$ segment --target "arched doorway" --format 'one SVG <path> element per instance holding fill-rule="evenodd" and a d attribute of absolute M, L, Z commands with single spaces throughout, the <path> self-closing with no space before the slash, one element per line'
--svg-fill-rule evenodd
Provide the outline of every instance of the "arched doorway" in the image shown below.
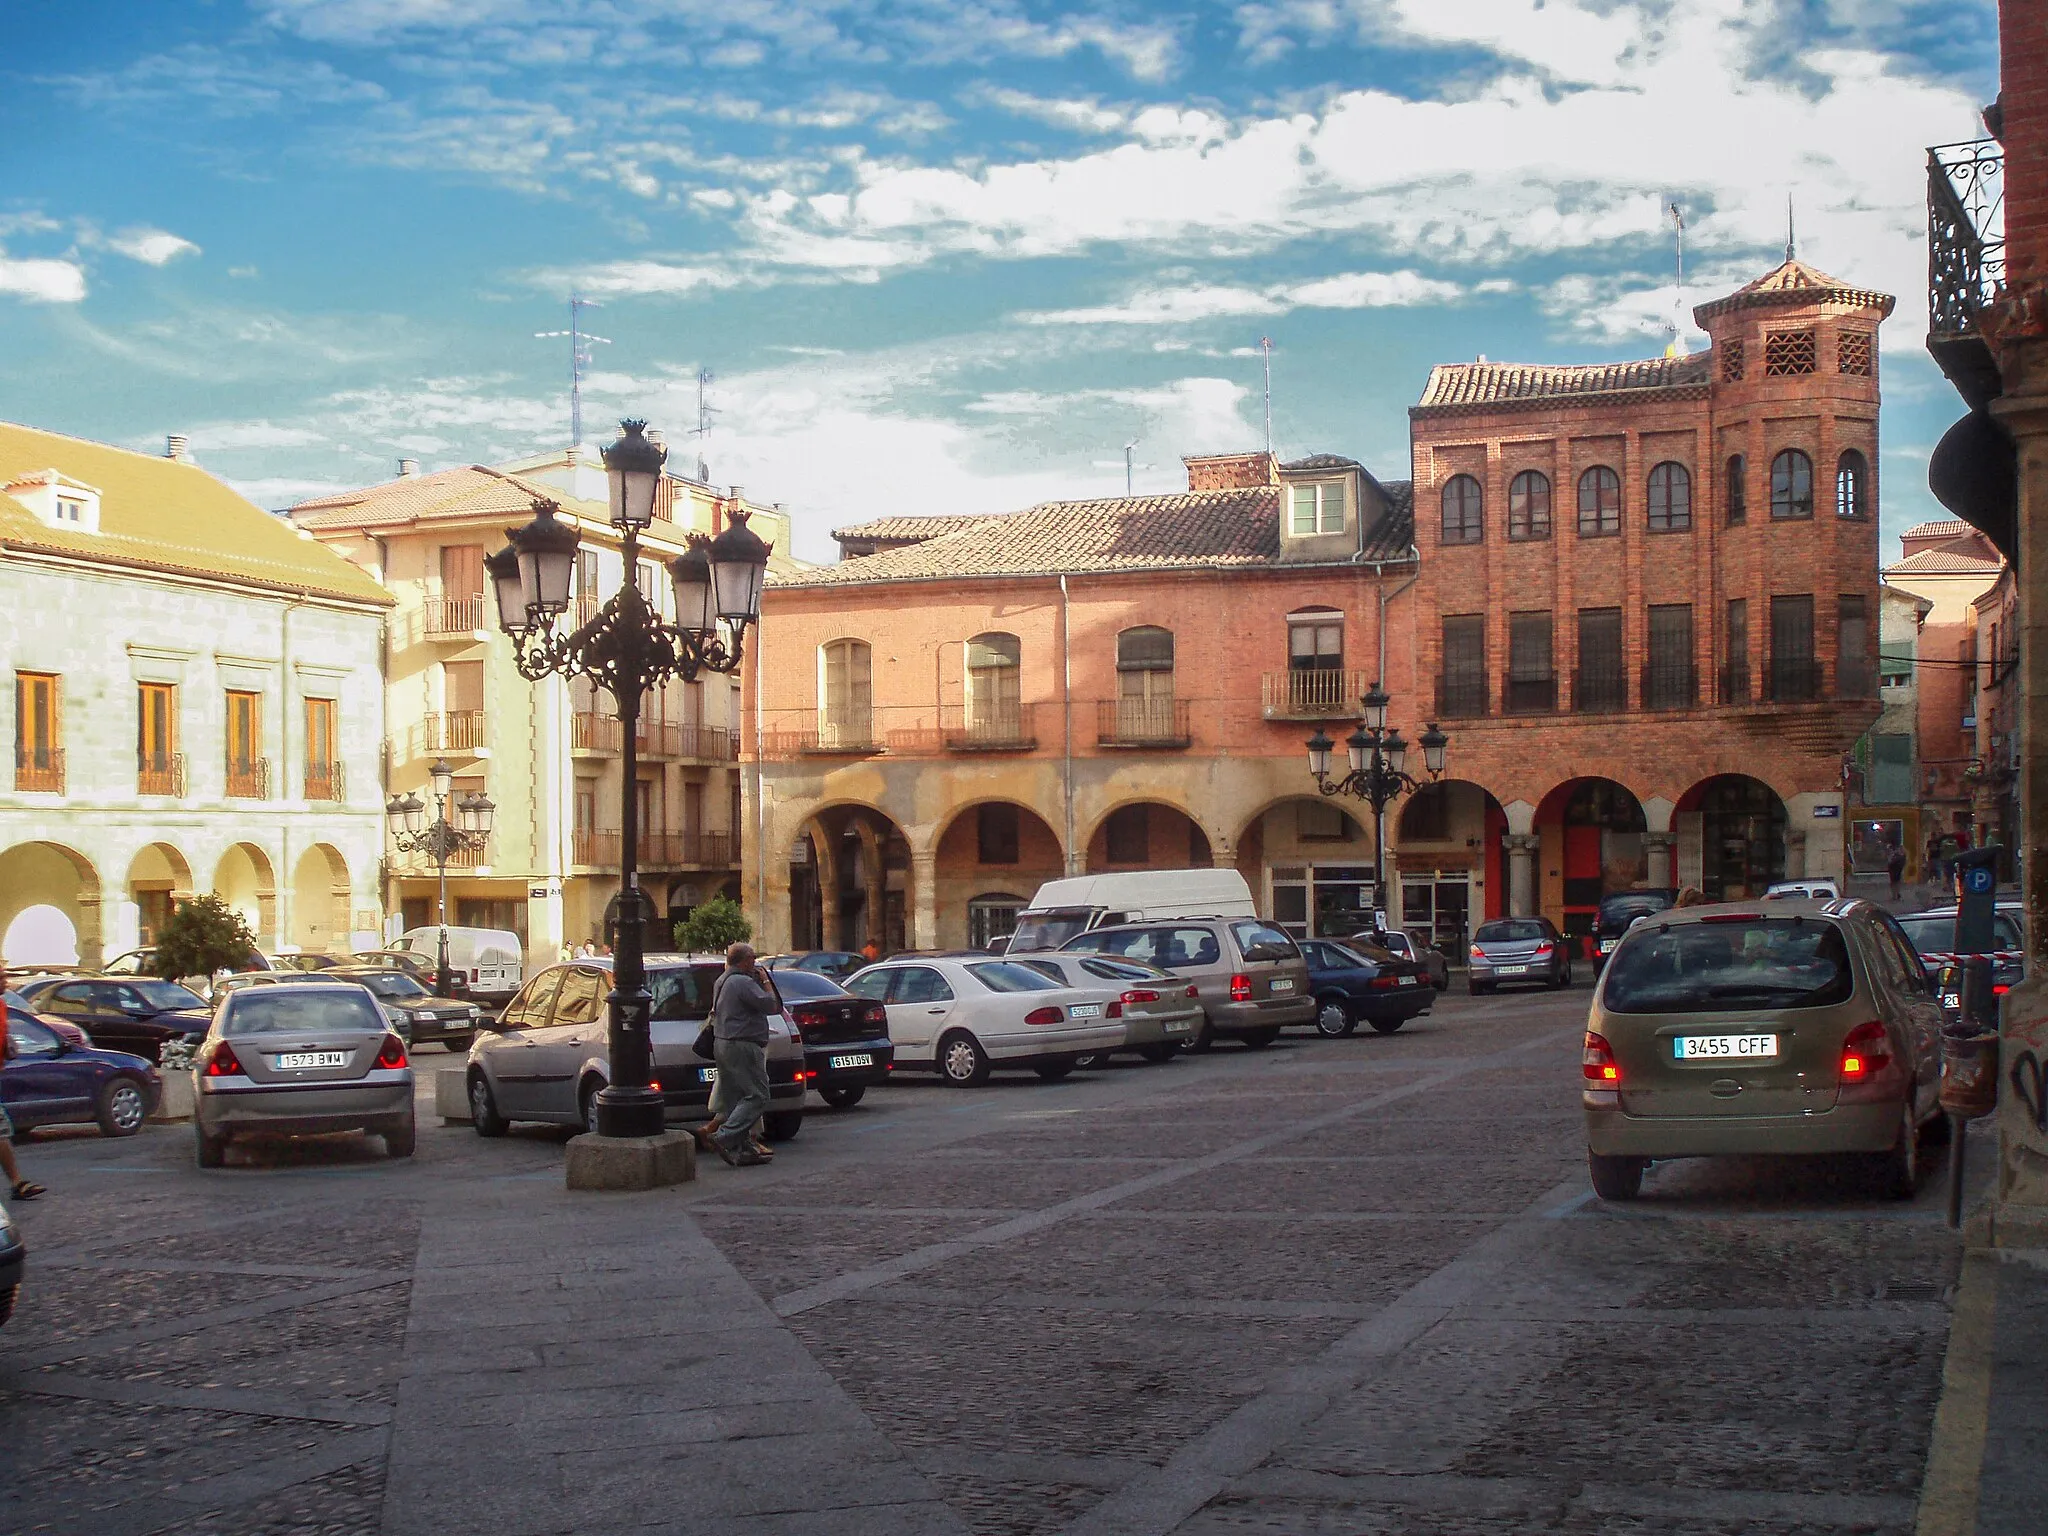
<path fill-rule="evenodd" d="M 1669 871 L 1661 871 L 1659 880 L 1650 881 L 1645 837 L 1648 827 L 1643 807 L 1633 792 L 1613 779 L 1589 776 L 1569 780 L 1553 788 L 1539 803 L 1534 820 L 1537 843 L 1536 910 L 1549 917 L 1567 935 L 1583 939 L 1592 932 L 1601 898 L 1608 893 L 1664 883 Z"/>
<path fill-rule="evenodd" d="M 1312 795 L 1291 797 L 1274 803 L 1252 818 L 1237 836 L 1237 865 L 1264 911 L 1296 937 L 1345 937 L 1372 927 L 1372 912 L 1381 903 L 1374 885 L 1373 849 L 1368 812 L 1356 801 Z"/>
<path fill-rule="evenodd" d="M 1741 900 L 1760 895 L 1771 882 L 1785 878 L 1789 820 L 1784 802 L 1768 784 L 1746 775 L 1723 774 L 1699 782 L 1678 801 L 1675 819 L 1681 883 L 1698 885 L 1710 901 Z"/>
<path fill-rule="evenodd" d="M 95 967 L 103 963 L 100 880 L 91 862 L 77 851 L 56 843 L 34 842 L 17 845 L 0 854 L 0 954 L 11 964 L 56 964 Z"/>
<path fill-rule="evenodd" d="M 351 883 L 345 857 L 336 849 L 324 843 L 313 845 L 299 858 L 293 881 L 292 941 L 306 952 L 348 953 L 351 906 Z"/>
<path fill-rule="evenodd" d="M 1484 787 L 1472 781 L 1449 779 L 1425 786 L 1402 801 L 1391 821 L 1390 852 L 1399 906 L 1391 916 L 1418 946 L 1434 946 L 1446 954 L 1454 965 L 1462 965 L 1472 930 L 1487 919 L 1506 915 L 1508 895 L 1506 859 L 1507 816 L 1500 801 Z"/>
<path fill-rule="evenodd" d="M 1139 801 L 1114 808 L 1092 831 L 1087 847 L 1086 869 L 1091 873 L 1121 870 L 1211 867 L 1213 860 L 1210 840 L 1199 824 L 1183 810 L 1161 802 Z"/>
<path fill-rule="evenodd" d="M 938 836 L 933 867 L 937 941 L 941 947 L 981 946 L 1014 930 L 1014 913 L 1046 881 L 1062 877 L 1065 867 L 1064 851 L 1049 822 L 1029 808 L 1011 801 L 995 800 L 968 806 L 956 812 Z M 1011 893 L 1021 893 L 1022 899 L 1005 908 L 1002 901 Z"/>
<path fill-rule="evenodd" d="M 217 865 L 213 883 L 214 893 L 241 915 L 260 947 L 267 950 L 275 941 L 276 883 L 274 869 L 268 856 L 260 847 L 249 843 L 237 843 L 229 848 Z"/>
<path fill-rule="evenodd" d="M 159 842 L 150 844 L 139 850 L 131 862 L 128 873 L 128 894 L 136 909 L 136 942 L 141 945 L 152 945 L 179 902 L 190 898 L 194 892 L 191 869 L 180 851 L 170 844 Z"/>
<path fill-rule="evenodd" d="M 909 845 L 900 827 L 885 813 L 868 806 L 842 805 L 817 812 L 804 826 L 791 852 L 791 930 L 795 947 L 857 951 L 871 939 L 886 953 L 907 947 L 911 871 Z"/>

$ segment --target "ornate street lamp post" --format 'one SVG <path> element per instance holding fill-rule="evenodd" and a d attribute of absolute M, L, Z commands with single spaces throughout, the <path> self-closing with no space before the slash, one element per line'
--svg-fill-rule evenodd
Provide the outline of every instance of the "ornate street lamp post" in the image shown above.
<path fill-rule="evenodd" d="M 1307 743 L 1310 769 L 1323 796 L 1346 794 L 1365 801 L 1372 807 L 1374 840 L 1373 861 L 1375 903 L 1385 911 L 1383 844 L 1383 820 L 1386 807 L 1402 795 L 1421 789 L 1424 782 L 1404 771 L 1408 744 L 1397 729 L 1387 727 L 1389 696 L 1376 680 L 1361 700 L 1363 721 L 1345 742 L 1350 770 L 1334 780 L 1329 776 L 1334 743 L 1320 728 Z M 1439 780 L 1444 769 L 1449 737 L 1432 721 L 1419 738 L 1429 782 Z"/>
<path fill-rule="evenodd" d="M 691 534 L 687 551 L 667 565 L 677 610 L 674 623 L 663 621 L 637 582 L 639 535 L 652 521 L 667 450 L 644 437 L 644 421 L 624 421 L 620 438 L 602 451 L 610 486 L 610 522 L 623 533 L 624 578 L 618 591 L 586 624 L 565 634 L 556 625 L 568 608 L 579 535 L 550 500 L 535 501 L 532 522 L 508 533 L 509 545 L 486 560 L 501 625 L 512 641 L 519 670 L 525 678 L 584 676 L 612 694 L 622 729 L 621 885 L 608 1028 L 610 1083 L 597 1094 L 597 1133 L 609 1137 L 654 1137 L 664 1131 L 663 1096 L 652 1087 L 652 1057 L 641 923 L 644 899 L 638 885 L 637 722 L 643 693 L 671 678 L 738 672 L 745 628 L 757 619 L 770 546 L 747 528 L 747 513 L 735 507 L 717 539 Z"/>
<path fill-rule="evenodd" d="M 480 850 L 487 844 L 496 807 L 481 791 L 466 795 L 458 802 L 452 802 L 454 771 L 445 760 L 437 760 L 430 769 L 434 816 L 430 823 L 427 819 L 427 807 L 416 794 L 392 795 L 385 809 L 394 844 L 400 852 L 425 852 L 437 867 L 437 920 L 440 926 L 436 986 L 438 996 L 452 996 L 447 919 L 447 868 L 450 858 L 459 851 Z"/>

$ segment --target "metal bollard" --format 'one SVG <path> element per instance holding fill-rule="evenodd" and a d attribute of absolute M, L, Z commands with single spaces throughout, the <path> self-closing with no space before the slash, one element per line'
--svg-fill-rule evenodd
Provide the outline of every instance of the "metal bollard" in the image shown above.
<path fill-rule="evenodd" d="M 1997 1107 L 1999 1054 L 1998 1003 L 1993 989 L 1991 961 L 1987 955 L 1973 954 L 1964 959 L 1961 1018 L 1943 1029 L 1940 1101 L 1951 1122 L 1947 1222 L 1950 1228 L 1960 1228 L 1968 1121 L 1995 1113 Z"/>

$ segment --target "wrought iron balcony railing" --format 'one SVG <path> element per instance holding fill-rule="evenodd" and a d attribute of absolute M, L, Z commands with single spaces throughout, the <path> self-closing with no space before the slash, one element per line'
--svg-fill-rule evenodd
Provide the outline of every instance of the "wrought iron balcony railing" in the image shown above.
<path fill-rule="evenodd" d="M 144 753 L 138 757 L 137 788 L 139 794 L 182 798 L 186 792 L 185 756 L 181 753 Z"/>
<path fill-rule="evenodd" d="M 1642 703 L 1645 710 L 1690 709 L 1698 704 L 1698 670 L 1688 658 L 1674 661 L 1660 660 L 1645 663 L 1642 673 Z"/>
<path fill-rule="evenodd" d="M 304 798 L 310 801 L 340 802 L 346 800 L 345 764 L 338 760 L 326 761 L 310 760 L 305 764 Z"/>
<path fill-rule="evenodd" d="M 1782 703 L 1812 702 L 1821 695 L 1821 666 L 1815 659 L 1802 657 L 1774 657 L 1770 660 L 1768 681 L 1771 701 Z"/>
<path fill-rule="evenodd" d="M 1439 718 L 1482 718 L 1492 713 L 1488 675 L 1481 671 L 1457 673 L 1438 677 L 1436 684 L 1436 708 Z"/>
<path fill-rule="evenodd" d="M 1503 708 L 1506 714 L 1533 714 L 1554 712 L 1558 698 L 1557 679 L 1554 675 L 1539 677 L 1509 677 L 1504 691 Z"/>
<path fill-rule="evenodd" d="M 1121 697 L 1097 701 L 1098 745 L 1118 747 L 1184 748 L 1191 743 L 1191 713 L 1188 701 L 1174 698 Z"/>
<path fill-rule="evenodd" d="M 1611 666 L 1582 667 L 1574 675 L 1572 707 L 1575 713 L 1608 714 L 1623 712 L 1627 706 L 1627 693 L 1625 677 L 1617 656 Z"/>
<path fill-rule="evenodd" d="M 1977 316 L 1989 305 L 2005 278 L 2004 179 L 2004 148 L 1995 138 L 1930 147 L 1928 154 L 1929 272 L 1929 326 L 1933 336 L 1959 336 L 1973 333 Z"/>
<path fill-rule="evenodd" d="M 1725 665 L 1720 669 L 1718 698 L 1721 705 L 1746 705 L 1752 701 L 1752 688 L 1749 668 L 1746 661 Z"/>
<path fill-rule="evenodd" d="M 229 759 L 225 768 L 225 796 L 232 798 L 265 799 L 270 798 L 270 765 L 267 758 Z"/>
<path fill-rule="evenodd" d="M 65 789 L 65 750 L 58 747 L 16 747 L 14 789 L 18 792 L 63 793 Z"/>

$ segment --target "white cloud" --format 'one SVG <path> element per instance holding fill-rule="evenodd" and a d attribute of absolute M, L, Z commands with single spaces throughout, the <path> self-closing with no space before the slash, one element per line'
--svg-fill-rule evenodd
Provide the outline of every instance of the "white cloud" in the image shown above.
<path fill-rule="evenodd" d="M 1216 318 L 1276 315 L 1297 308 L 1350 309 L 1449 303 L 1462 297 L 1464 290 L 1456 283 L 1425 277 L 1409 269 L 1390 273 L 1367 272 L 1345 273 L 1294 285 L 1280 285 L 1262 289 L 1214 284 L 1142 290 L 1118 305 L 1026 313 L 1017 318 L 1033 324 L 1125 324 L 1138 325 L 1192 323 Z"/>
<path fill-rule="evenodd" d="M 86 297 L 87 289 L 84 269 L 73 261 L 53 258 L 10 258 L 0 251 L 0 293 L 38 303 L 77 303 Z"/>
<path fill-rule="evenodd" d="M 150 229 L 130 229 L 107 239 L 108 247 L 122 255 L 151 266 L 162 266 L 182 254 L 200 254 L 200 247 L 188 240 L 165 231 Z"/>
<path fill-rule="evenodd" d="M 973 104 L 986 104 L 1011 114 L 1077 132 L 1098 135 L 1113 133 L 1127 126 L 1131 114 L 1121 109 L 1105 106 L 1091 99 L 1041 97 L 1022 90 L 984 86 L 968 93 L 966 98 Z"/>

